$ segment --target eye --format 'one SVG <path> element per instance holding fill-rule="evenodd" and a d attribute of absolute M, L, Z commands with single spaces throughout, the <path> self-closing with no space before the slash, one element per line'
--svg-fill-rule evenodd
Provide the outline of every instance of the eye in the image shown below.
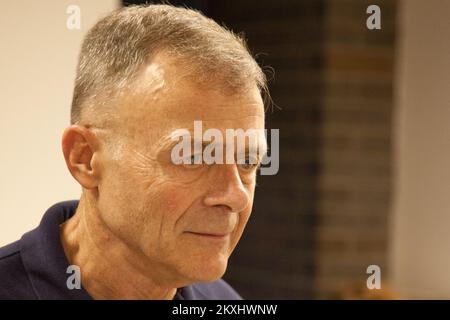
<path fill-rule="evenodd" d="M 193 165 L 195 162 L 195 155 L 191 155 L 191 156 L 184 159 L 183 162 L 185 164 L 189 165 Z"/>
<path fill-rule="evenodd" d="M 252 158 L 248 157 L 246 157 L 244 161 L 245 162 L 238 165 L 243 169 L 247 171 L 250 171 L 258 168 L 259 167 L 259 163 L 257 159 Z"/>

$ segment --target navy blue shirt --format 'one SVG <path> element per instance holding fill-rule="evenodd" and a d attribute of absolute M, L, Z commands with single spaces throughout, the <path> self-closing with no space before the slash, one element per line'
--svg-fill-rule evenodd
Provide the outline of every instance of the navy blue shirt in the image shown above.
<path fill-rule="evenodd" d="M 82 288 L 69 290 L 66 283 L 70 274 L 66 273 L 69 263 L 65 255 L 60 239 L 60 225 L 74 215 L 79 201 L 67 201 L 56 204 L 47 210 L 39 226 L 35 229 L 23 235 L 21 239 L 4 247 L 0 248 L 0 299 L 92 299 L 88 292 Z M 242 299 L 226 282 L 221 279 L 213 282 L 194 284 L 178 289 L 175 298 L 177 300 L 223 299 L 228 300 Z"/>

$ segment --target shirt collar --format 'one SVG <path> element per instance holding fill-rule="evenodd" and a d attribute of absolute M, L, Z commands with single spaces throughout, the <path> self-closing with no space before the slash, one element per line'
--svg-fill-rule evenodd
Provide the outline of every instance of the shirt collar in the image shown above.
<path fill-rule="evenodd" d="M 48 209 L 44 215 L 38 227 L 24 235 L 21 240 L 21 256 L 33 288 L 40 299 L 92 299 L 84 289 L 68 289 L 66 282 L 70 274 L 66 273 L 69 263 L 65 255 L 60 238 L 60 225 L 74 214 L 78 205 L 78 201 L 66 201 L 55 205 Z"/>

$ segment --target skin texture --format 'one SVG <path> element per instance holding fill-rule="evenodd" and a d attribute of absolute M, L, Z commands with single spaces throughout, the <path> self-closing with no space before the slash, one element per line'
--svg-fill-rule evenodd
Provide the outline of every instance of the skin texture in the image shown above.
<path fill-rule="evenodd" d="M 114 105 L 114 115 L 106 120 L 93 113 L 86 112 L 81 125 L 73 125 L 65 130 L 62 141 L 64 156 L 70 172 L 82 187 L 82 194 L 76 215 L 61 226 L 61 238 L 66 255 L 70 263 L 80 266 L 83 286 L 95 299 L 173 299 L 177 288 L 197 282 L 216 280 L 224 274 L 229 257 L 239 240 L 251 213 L 256 179 L 256 165 L 220 164 L 188 164 L 176 165 L 172 163 L 170 155 L 175 142 L 170 140 L 170 134 L 179 128 L 193 129 L 194 120 L 203 120 L 203 129 L 216 128 L 225 134 L 225 129 L 264 129 L 264 106 L 256 85 L 233 95 L 225 90 L 202 87 L 183 75 L 182 66 L 172 62 L 163 55 L 158 55 L 143 70 L 136 80 Z"/>

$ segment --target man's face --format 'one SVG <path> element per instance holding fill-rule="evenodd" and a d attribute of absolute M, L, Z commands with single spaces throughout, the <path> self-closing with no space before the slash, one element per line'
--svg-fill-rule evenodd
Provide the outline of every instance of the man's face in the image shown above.
<path fill-rule="evenodd" d="M 210 128 L 217 128 L 225 135 L 225 129 L 264 129 L 264 109 L 260 94 L 256 88 L 243 93 L 228 96 L 223 92 L 204 89 L 180 76 L 180 68 L 158 57 L 139 77 L 133 93 L 125 96 L 117 110 L 119 120 L 110 133 L 112 141 L 99 155 L 102 166 L 101 180 L 99 186 L 99 206 L 101 217 L 111 232 L 125 242 L 127 246 L 143 257 L 146 263 L 136 267 L 160 276 L 161 281 L 169 281 L 178 283 L 214 280 L 222 276 L 226 269 L 228 259 L 240 238 L 251 213 L 256 179 L 256 167 L 236 164 L 191 165 L 187 164 L 177 165 L 171 161 L 171 150 L 177 142 L 170 139 L 172 133 L 179 128 L 193 131 L 194 121 L 202 120 L 203 132 Z M 259 143 L 265 144 L 262 138 Z"/>

